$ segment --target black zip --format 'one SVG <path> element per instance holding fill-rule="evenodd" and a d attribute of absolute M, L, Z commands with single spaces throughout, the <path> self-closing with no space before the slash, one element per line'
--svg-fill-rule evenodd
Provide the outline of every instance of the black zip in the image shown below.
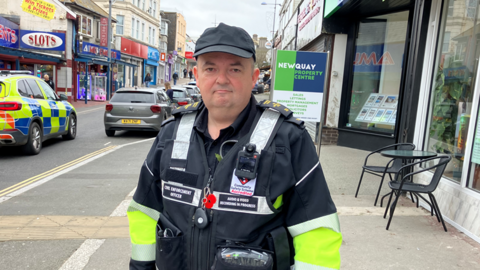
<path fill-rule="evenodd" d="M 194 270 L 194 262 L 193 258 L 194 252 L 194 243 L 195 225 L 195 215 L 193 215 L 192 218 L 191 232 L 190 241 L 190 269 Z"/>

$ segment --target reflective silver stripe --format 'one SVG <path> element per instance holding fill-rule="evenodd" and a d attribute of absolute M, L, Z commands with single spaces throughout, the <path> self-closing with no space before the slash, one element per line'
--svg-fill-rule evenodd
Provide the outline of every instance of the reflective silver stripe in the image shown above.
<path fill-rule="evenodd" d="M 159 212 L 154 209 L 149 208 L 140 204 L 139 204 L 133 200 L 132 200 L 127 210 L 127 213 L 132 212 L 140 211 L 145 214 L 149 216 L 151 218 L 157 222 L 160 216 L 160 212 Z"/>
<path fill-rule="evenodd" d="M 155 261 L 155 247 L 156 249 L 155 243 L 151 244 L 133 244 L 132 242 L 131 257 L 132 259 L 136 261 Z"/>
<path fill-rule="evenodd" d="M 269 108 L 263 112 L 252 134 L 249 142 L 255 144 L 258 152 L 262 152 L 260 151 L 263 150 L 271 135 L 280 115 L 281 114 L 277 111 Z"/>
<path fill-rule="evenodd" d="M 163 179 L 162 181 L 162 194 L 163 198 L 173 201 L 185 204 L 196 206 L 198 206 L 200 201 L 202 197 L 203 191 L 202 189 L 194 188 L 189 186 L 185 186 L 181 184 L 173 182 L 165 182 Z M 164 184 L 166 183 L 170 185 L 173 185 L 181 187 L 184 187 L 189 189 L 194 190 L 195 194 L 194 195 L 193 201 L 190 203 L 175 199 L 170 197 L 166 197 L 163 193 L 164 193 Z"/>
<path fill-rule="evenodd" d="M 191 134 L 192 136 L 194 121 L 195 123 L 196 112 L 183 115 L 180 121 L 176 135 L 171 156 L 172 159 L 177 159 L 186 160 L 187 158 L 190 142 Z M 184 168 L 173 168 L 171 169 L 184 170 Z"/>
<path fill-rule="evenodd" d="M 317 162 L 317 164 L 304 176 L 301 180 L 296 183 L 296 187 L 297 186 L 310 174 L 313 170 L 319 166 L 320 162 Z"/>
<path fill-rule="evenodd" d="M 262 215 L 267 215 L 275 213 L 269 208 L 266 197 L 258 196 L 252 196 L 252 198 L 256 198 L 258 199 L 258 203 L 257 210 L 255 211 L 241 210 L 226 208 L 220 208 L 219 205 L 220 194 L 231 196 L 239 196 L 234 194 L 228 193 L 218 192 L 214 191 L 213 194 L 215 195 L 216 199 L 217 200 L 212 209 L 222 211 L 244 213 Z"/>
<path fill-rule="evenodd" d="M 314 265 L 296 260 L 295 261 L 295 270 L 334 270 L 334 268 L 330 268 L 321 266 Z"/>
<path fill-rule="evenodd" d="M 147 169 L 150 173 L 153 177 L 154 175 L 148 166 L 147 161 L 146 163 L 146 159 L 144 163 Z"/>
<path fill-rule="evenodd" d="M 287 227 L 292 237 L 294 237 L 309 231 L 319 228 L 327 228 L 332 230 L 340 234 L 340 225 L 337 213 L 334 213 L 329 215 L 310 220 L 293 226 Z"/>

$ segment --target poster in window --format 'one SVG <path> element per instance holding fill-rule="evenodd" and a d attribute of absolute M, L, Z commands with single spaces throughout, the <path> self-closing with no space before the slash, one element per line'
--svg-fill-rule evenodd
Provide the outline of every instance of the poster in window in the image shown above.
<path fill-rule="evenodd" d="M 395 95 L 387 95 L 384 102 L 381 106 L 383 108 L 396 108 L 398 101 L 398 97 Z"/>
<path fill-rule="evenodd" d="M 373 122 L 381 122 L 382 116 L 384 115 L 385 111 L 385 109 L 378 109 L 373 120 Z"/>
<path fill-rule="evenodd" d="M 385 112 L 385 114 L 381 117 L 380 122 L 387 123 L 390 119 L 394 112 L 394 110 L 387 109 Z"/>
<path fill-rule="evenodd" d="M 395 124 L 396 120 L 396 117 L 397 111 L 395 110 L 392 115 L 388 121 L 388 123 Z"/>
<path fill-rule="evenodd" d="M 383 104 L 383 103 L 385 99 L 385 95 L 378 95 L 375 101 L 375 104 L 372 106 L 379 107 Z"/>
<path fill-rule="evenodd" d="M 83 34 L 87 34 L 87 18 L 84 16 L 82 16 L 82 29 L 81 31 Z"/>
<path fill-rule="evenodd" d="M 367 114 L 369 110 L 368 108 L 363 108 L 355 120 L 355 121 L 359 121 L 364 119 Z"/>
<path fill-rule="evenodd" d="M 90 19 L 88 19 L 87 33 L 88 35 L 92 35 L 92 20 Z"/>
<path fill-rule="evenodd" d="M 372 108 L 367 114 L 367 116 L 363 119 L 366 121 L 370 121 L 375 117 L 377 110 L 378 109 Z"/>
<path fill-rule="evenodd" d="M 480 164 L 480 115 L 477 120 L 477 124 L 475 132 L 474 143 L 472 153 L 471 162 L 478 164 Z"/>
<path fill-rule="evenodd" d="M 364 106 L 374 106 L 376 98 L 377 98 L 377 94 L 370 94 L 370 96 L 366 102 Z"/>

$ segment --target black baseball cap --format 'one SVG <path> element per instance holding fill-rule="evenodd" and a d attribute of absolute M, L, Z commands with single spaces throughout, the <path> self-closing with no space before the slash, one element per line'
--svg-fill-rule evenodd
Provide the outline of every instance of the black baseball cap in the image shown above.
<path fill-rule="evenodd" d="M 194 57 L 198 57 L 199 55 L 211 52 L 223 52 L 232 54 L 240 57 L 247 58 L 253 57 L 254 61 L 256 61 L 255 52 L 255 46 L 253 41 L 249 34 L 243 29 L 238 27 L 230 26 L 221 22 L 217 27 L 207 28 L 197 41 L 195 50 Z"/>

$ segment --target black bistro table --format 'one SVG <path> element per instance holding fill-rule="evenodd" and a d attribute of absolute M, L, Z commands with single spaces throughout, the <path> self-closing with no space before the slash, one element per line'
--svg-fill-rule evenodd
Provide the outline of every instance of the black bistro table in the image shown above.
<path fill-rule="evenodd" d="M 383 156 L 391 158 L 398 158 L 406 160 L 424 159 L 433 157 L 437 156 L 437 153 L 433 152 L 418 150 L 386 150 L 379 153 Z"/>
<path fill-rule="evenodd" d="M 409 163 L 413 162 L 418 159 L 418 160 L 425 159 L 433 157 L 436 157 L 438 154 L 434 152 L 418 150 L 387 150 L 379 152 L 381 155 L 390 158 L 402 159 L 404 165 L 408 165 Z M 391 192 L 390 192 L 383 196 L 382 195 L 381 203 L 381 207 L 383 204 L 383 200 L 386 196 L 390 195 Z M 402 171 L 401 175 L 402 177 L 409 173 L 411 171 Z M 412 193 L 411 196 L 412 202 L 414 202 Z M 417 198 L 417 208 L 418 206 L 418 196 Z M 421 195 L 419 194 L 414 194 L 417 195 L 421 197 Z M 412 181 L 412 179 L 409 180 Z"/>

